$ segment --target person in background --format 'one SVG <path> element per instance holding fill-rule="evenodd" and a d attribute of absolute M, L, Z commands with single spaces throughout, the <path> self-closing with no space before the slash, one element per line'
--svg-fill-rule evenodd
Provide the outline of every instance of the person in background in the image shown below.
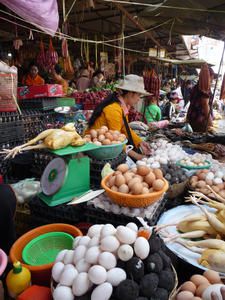
<path fill-rule="evenodd" d="M 145 111 L 144 116 L 147 122 L 147 123 L 160 121 L 161 119 L 161 111 L 158 105 L 157 106 L 157 101 L 156 97 L 150 95 L 148 103 L 149 104 L 145 109 Z"/>
<path fill-rule="evenodd" d="M 126 135 L 128 140 L 128 144 L 134 146 L 134 150 L 129 151 L 128 155 L 135 160 L 140 160 L 146 155 L 150 155 L 150 148 L 149 144 L 145 142 L 129 127 L 128 120 L 128 116 L 130 107 L 135 105 L 140 99 L 140 95 L 149 95 L 144 88 L 144 83 L 143 78 L 136 75 L 130 74 L 131 75 L 126 75 L 124 79 L 119 81 L 119 83 L 115 86 L 118 90 L 110 95 L 96 107 L 89 121 L 88 132 L 92 129 L 98 129 L 103 126 L 107 126 L 111 130 L 116 130 Z"/>
<path fill-rule="evenodd" d="M 76 86 L 78 91 L 82 91 L 82 92 L 91 87 L 90 86 L 89 71 L 87 69 L 83 69 L 85 70 L 82 70 L 80 76 L 77 81 Z"/>
<path fill-rule="evenodd" d="M 94 88 L 100 88 L 102 86 L 104 78 L 104 75 L 102 71 L 101 70 L 97 70 L 93 75 L 91 82 L 91 87 Z"/>
<path fill-rule="evenodd" d="M 36 65 L 32 63 L 29 67 L 29 73 L 24 76 L 22 80 L 22 84 L 28 86 L 37 86 L 45 84 L 45 82 L 43 78 L 38 74 L 39 71 L 37 65 Z"/>
<path fill-rule="evenodd" d="M 173 97 L 171 94 L 169 97 L 169 100 L 165 105 L 163 112 L 163 119 L 171 120 L 176 114 L 176 108 L 178 99 L 177 97 Z"/>
<path fill-rule="evenodd" d="M 184 101 L 184 106 L 185 106 L 189 103 L 192 89 L 193 88 L 191 80 L 187 80 L 187 82 L 186 80 L 181 88 L 182 93 Z"/>
<path fill-rule="evenodd" d="M 66 95 L 68 90 L 68 81 L 63 78 L 62 75 L 62 67 L 61 69 L 60 65 L 56 64 L 54 68 L 51 72 L 53 79 L 56 84 L 62 85 L 64 94 Z"/>
<path fill-rule="evenodd" d="M 202 66 L 199 76 L 199 82 L 194 87 L 191 93 L 190 100 L 190 104 L 187 115 L 187 120 L 192 127 L 193 131 L 200 132 L 206 132 L 212 126 L 213 114 L 213 97 L 211 91 L 211 85 L 213 80 L 215 76 L 214 71 L 206 64 Z"/>
<path fill-rule="evenodd" d="M 171 86 L 169 82 L 170 81 L 166 81 L 163 86 L 162 89 L 164 91 L 167 93 L 170 93 L 171 91 Z"/>
<path fill-rule="evenodd" d="M 94 64 L 95 63 L 91 62 L 88 64 L 89 77 L 91 80 L 95 71 L 94 68 Z"/>

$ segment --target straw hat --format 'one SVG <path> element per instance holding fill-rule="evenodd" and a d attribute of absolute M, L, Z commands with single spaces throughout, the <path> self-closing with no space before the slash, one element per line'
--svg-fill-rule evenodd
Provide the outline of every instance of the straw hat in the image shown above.
<path fill-rule="evenodd" d="M 118 84 L 117 84 L 114 86 L 118 89 L 134 92 L 135 92 L 139 93 L 143 95 L 151 95 L 145 90 L 144 86 L 144 82 L 143 77 L 142 77 L 132 74 L 124 76 L 124 79 L 120 80 Z"/>

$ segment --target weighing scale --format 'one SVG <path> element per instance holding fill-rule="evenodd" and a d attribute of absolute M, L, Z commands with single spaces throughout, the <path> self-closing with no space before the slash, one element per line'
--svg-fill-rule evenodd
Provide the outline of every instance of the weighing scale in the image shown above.
<path fill-rule="evenodd" d="M 88 156 L 82 157 L 77 156 L 80 153 L 99 148 L 99 146 L 92 144 L 87 144 L 77 147 L 68 146 L 62 149 L 56 150 L 51 150 L 51 152 L 59 157 L 55 158 L 49 163 L 45 169 L 41 178 L 41 184 L 42 192 L 38 195 L 41 200 L 45 202 L 49 206 L 54 206 L 62 204 L 71 201 L 74 197 L 78 197 L 90 190 L 90 160 Z"/>

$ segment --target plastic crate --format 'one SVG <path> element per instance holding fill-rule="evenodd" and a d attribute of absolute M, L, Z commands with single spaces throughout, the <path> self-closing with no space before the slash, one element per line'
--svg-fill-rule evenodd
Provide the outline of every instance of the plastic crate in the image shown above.
<path fill-rule="evenodd" d="M 20 107 L 24 109 L 35 109 L 44 110 L 49 110 L 53 109 L 57 107 L 57 98 L 38 98 L 36 99 L 25 99 L 20 101 Z"/>
<path fill-rule="evenodd" d="M 94 224 L 108 224 L 110 219 L 110 223 L 114 225 L 114 226 L 125 225 L 130 222 L 134 222 L 135 223 L 139 226 L 141 226 L 140 222 L 138 221 L 136 217 L 132 217 L 121 214 L 115 214 L 111 212 L 106 212 L 105 210 L 98 208 L 96 208 L 92 205 L 88 205 L 85 210 L 86 220 L 88 222 Z M 148 223 L 150 226 L 154 226 L 157 222 L 160 216 L 163 212 L 165 208 L 165 206 L 168 200 L 165 196 L 161 201 L 159 201 L 150 219 L 145 218 L 145 219 Z"/>

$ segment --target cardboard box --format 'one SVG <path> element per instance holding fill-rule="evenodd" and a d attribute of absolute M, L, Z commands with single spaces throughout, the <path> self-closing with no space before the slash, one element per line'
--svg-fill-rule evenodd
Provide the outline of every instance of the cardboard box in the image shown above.
<path fill-rule="evenodd" d="M 44 84 L 46 85 L 36 86 L 27 86 L 19 87 L 17 90 L 17 96 L 19 100 L 26 99 L 42 98 L 51 97 L 60 97 L 64 96 L 62 85 L 54 84 Z"/>

